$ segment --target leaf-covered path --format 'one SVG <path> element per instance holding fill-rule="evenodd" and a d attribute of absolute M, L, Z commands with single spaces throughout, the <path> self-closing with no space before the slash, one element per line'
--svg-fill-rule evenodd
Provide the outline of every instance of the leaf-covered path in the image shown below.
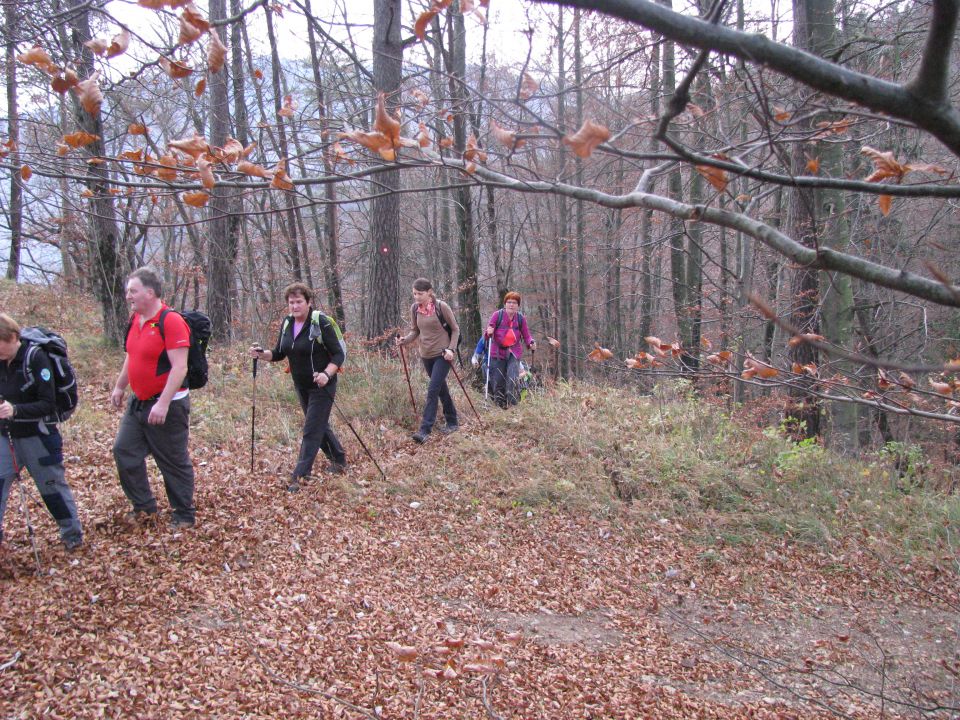
<path fill-rule="evenodd" d="M 89 453 L 72 459 L 70 473 L 88 530 L 84 550 L 68 556 L 56 544 L 51 524 L 34 509 L 45 575 L 34 576 L 30 548 L 15 504 L 7 517 L 8 541 L 0 556 L 0 663 L 17 658 L 0 673 L 0 717 L 94 717 L 681 718 L 757 718 L 877 717 L 880 700 L 850 686 L 903 698 L 891 686 L 914 684 L 913 700 L 956 705 L 956 617 L 863 553 L 851 559 L 786 544 L 731 549 L 725 563 L 707 562 L 682 522 L 665 518 L 641 523 L 642 499 L 608 517 L 546 505 L 531 508 L 513 501 L 467 460 L 483 452 L 485 438 L 472 430 L 414 451 L 396 434 L 384 484 L 368 466 L 354 467 L 346 478 L 318 478 L 295 495 L 284 491 L 281 475 L 266 470 L 286 461 L 276 449 L 262 453 L 254 477 L 246 471 L 243 444 L 223 448 L 197 446 L 199 524 L 191 531 L 173 533 L 162 523 L 131 524 L 109 460 L 110 430 L 82 434 Z M 952 595 L 944 580 L 928 577 L 941 599 Z M 910 661 L 907 647 L 940 653 Z M 910 711 L 886 702 L 887 717 Z"/>

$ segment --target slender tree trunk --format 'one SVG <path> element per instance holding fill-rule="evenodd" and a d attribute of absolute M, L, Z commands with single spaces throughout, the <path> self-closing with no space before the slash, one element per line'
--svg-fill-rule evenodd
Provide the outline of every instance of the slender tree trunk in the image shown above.
<path fill-rule="evenodd" d="M 588 282 L 585 243 L 585 204 L 582 199 L 578 199 L 575 206 L 576 220 L 576 266 L 577 286 L 576 347 L 584 348 L 587 344 L 586 300 Z M 584 119 L 583 96 L 583 65 L 581 43 L 581 8 L 575 8 L 573 20 L 574 40 L 574 62 L 576 113 L 576 127 L 581 127 Z M 575 183 L 582 188 L 584 183 L 583 162 L 581 158 L 575 157 Z M 577 353 L 577 373 L 580 369 L 580 357 Z"/>
<path fill-rule="evenodd" d="M 6 43 L 5 53 L 6 69 L 7 119 L 8 140 L 12 144 L 8 160 L 12 168 L 10 182 L 9 209 L 10 248 L 6 274 L 7 278 L 16 281 L 19 277 L 22 234 L 22 179 L 19 170 L 20 164 L 19 141 L 19 118 L 17 78 L 16 67 L 17 8 L 13 2 L 4 3 Z"/>
<path fill-rule="evenodd" d="M 265 6 L 266 25 L 271 54 L 271 76 L 274 99 L 274 116 L 277 121 L 278 154 L 281 160 L 289 160 L 289 151 L 285 123 L 285 119 L 279 115 L 283 101 L 280 76 L 282 71 L 273 23 L 273 8 Z M 287 241 L 287 247 L 291 274 L 295 280 L 304 280 L 299 243 L 298 230 L 292 193 L 282 191 L 283 195 L 283 204 L 286 208 L 285 218 L 280 217 Z M 288 166 L 288 172 L 292 169 Z"/>
<path fill-rule="evenodd" d="M 364 331 L 368 339 L 379 338 L 384 348 L 387 344 L 389 331 L 401 324 L 399 274 L 401 249 L 400 232 L 400 199 L 395 191 L 400 189 L 400 175 L 398 170 L 390 170 L 376 176 L 381 189 L 387 191 L 372 199 L 370 214 L 372 248 L 366 296 L 370 299 L 364 317 Z M 402 72 L 401 7 L 399 0 L 374 0 L 373 59 L 374 86 L 377 91 L 385 93 L 388 112 L 395 112 L 398 106 Z"/>
<path fill-rule="evenodd" d="M 557 210 L 557 220 L 558 226 L 555 240 L 558 283 L 557 315 L 558 319 L 558 339 L 561 344 L 559 371 L 561 376 L 568 377 L 575 369 L 575 365 L 571 361 L 571 356 L 576 356 L 580 349 L 574 343 L 569 261 L 570 249 L 568 207 L 566 197 L 559 194 L 555 199 Z M 557 33 L 558 84 L 557 95 L 557 126 L 561 132 L 566 132 L 565 75 L 565 41 L 563 18 L 563 6 L 558 8 Z M 566 158 L 565 153 L 561 147 L 556 153 L 557 177 L 562 176 Z"/>
<path fill-rule="evenodd" d="M 220 186 L 212 188 L 209 206 L 209 230 L 207 276 L 207 310 L 211 319 L 213 336 L 220 340 L 228 341 L 232 334 L 233 307 L 236 301 L 234 285 L 234 275 L 237 252 L 236 235 L 231 232 L 231 217 L 234 213 L 233 202 L 229 192 Z M 226 63 L 218 73 L 208 73 L 210 144 L 218 148 L 225 145 L 230 129 L 230 115 L 228 85 L 228 67 Z M 226 0 L 209 0 L 209 17 L 212 22 L 224 19 L 226 15 Z M 222 32 L 213 27 L 210 32 Z"/>

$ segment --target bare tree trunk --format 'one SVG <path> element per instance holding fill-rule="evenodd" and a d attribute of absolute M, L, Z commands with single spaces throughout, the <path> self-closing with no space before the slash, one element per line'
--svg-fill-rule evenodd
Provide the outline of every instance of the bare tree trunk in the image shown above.
<path fill-rule="evenodd" d="M 587 345 L 586 309 L 587 279 L 585 247 L 585 207 L 583 199 L 578 199 L 575 206 L 576 218 L 576 262 L 577 290 L 576 345 L 581 348 Z M 583 121 L 583 66 L 581 44 L 581 8 L 575 8 L 573 20 L 574 40 L 574 60 L 576 115 L 576 126 L 581 128 Z M 578 186 L 583 186 L 584 180 L 582 158 L 575 157 L 575 181 Z M 576 359 L 577 365 L 573 371 L 580 372 L 580 357 L 578 352 Z"/>
<path fill-rule="evenodd" d="M 478 258 L 472 198 L 470 186 L 461 182 L 455 192 L 456 200 L 454 210 L 459 234 L 457 272 L 460 328 L 462 336 L 468 342 L 475 341 L 481 334 L 481 321 L 479 307 Z M 448 9 L 448 55 L 451 65 L 447 68 L 453 116 L 454 134 L 454 146 L 461 155 L 466 150 L 467 138 L 467 127 L 470 111 L 466 87 L 466 36 L 463 17 L 458 5 L 454 4 Z"/>
<path fill-rule="evenodd" d="M 273 9 L 269 6 L 265 7 L 266 24 L 271 54 L 271 76 L 274 99 L 274 116 L 277 120 L 278 152 L 281 160 L 289 160 L 289 153 L 285 123 L 285 119 L 279 115 L 283 101 L 280 77 L 282 72 L 273 24 Z M 294 210 L 293 198 L 291 193 L 283 192 L 283 202 L 286 208 L 286 219 L 281 223 L 287 237 L 287 243 L 291 272 L 294 279 L 300 280 L 304 278 L 299 245 L 298 228 Z"/>
<path fill-rule="evenodd" d="M 555 198 L 558 225 L 555 243 L 558 281 L 557 313 L 558 321 L 558 339 L 561 344 L 561 353 L 559 367 L 559 374 L 567 378 L 575 368 L 575 363 L 571 363 L 571 356 L 576 356 L 580 349 L 574 345 L 570 285 L 569 253 L 570 249 L 569 224 L 567 201 L 565 196 L 559 195 Z M 564 29 L 563 24 L 563 6 L 558 8 L 557 33 L 558 82 L 557 97 L 557 126 L 562 133 L 566 130 Z M 556 152 L 557 176 L 561 176 L 566 157 L 562 148 Z"/>
<path fill-rule="evenodd" d="M 210 218 L 209 229 L 207 276 L 207 310 L 211 319 L 213 336 L 220 340 L 230 340 L 232 333 L 233 308 L 236 301 L 234 289 L 234 272 L 237 253 L 236 236 L 231 230 L 231 219 L 234 203 L 225 189 L 216 185 L 212 190 L 209 211 Z M 222 148 L 226 143 L 230 128 L 230 118 L 227 65 L 216 73 L 208 73 L 210 144 Z M 214 23 L 226 17 L 226 0 L 209 0 L 209 18 Z M 220 32 L 216 27 L 209 32 Z"/>
<path fill-rule="evenodd" d="M 380 339 L 384 347 L 388 341 L 388 331 L 401 323 L 400 311 L 399 265 L 401 252 L 399 195 L 395 192 L 385 192 L 372 199 L 370 213 L 372 250 L 370 260 L 367 295 L 369 299 L 364 318 L 364 332 L 368 339 Z M 402 71 L 401 14 L 402 5 L 399 0 L 374 0 L 373 61 L 374 86 L 377 91 L 385 93 L 388 112 L 394 112 L 398 105 Z M 376 176 L 383 190 L 396 191 L 401 187 L 399 170 L 390 170 Z"/>
<path fill-rule="evenodd" d="M 84 181 L 92 196 L 90 200 L 90 263 L 94 292 L 101 305 L 104 335 L 113 342 L 120 343 L 125 333 L 128 317 L 125 301 L 124 280 L 129 269 L 125 264 L 110 187 L 109 164 L 88 164 Z M 70 0 L 70 6 L 73 11 L 70 21 L 75 65 L 82 79 L 94 75 L 93 52 L 83 44 L 91 39 L 87 5 L 81 0 Z M 101 115 L 91 115 L 74 99 L 75 118 L 80 129 L 96 137 L 95 141 L 85 146 L 84 152 L 91 157 L 102 157 L 106 155 L 103 139 L 104 131 Z"/>
<path fill-rule="evenodd" d="M 18 169 L 20 166 L 19 139 L 19 113 L 17 92 L 16 55 L 17 17 L 16 5 L 12 2 L 4 3 L 6 43 L 5 49 L 8 139 L 11 144 L 9 162 L 12 168 L 10 181 L 9 210 L 10 248 L 6 275 L 7 279 L 17 281 L 19 276 L 22 234 L 22 178 Z"/>

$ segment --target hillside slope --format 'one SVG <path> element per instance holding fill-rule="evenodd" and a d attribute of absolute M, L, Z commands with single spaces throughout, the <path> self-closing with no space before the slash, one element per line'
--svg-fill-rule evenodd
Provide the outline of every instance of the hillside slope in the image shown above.
<path fill-rule="evenodd" d="M 623 390 L 560 384 L 508 413 L 487 408 L 475 393 L 483 428 L 455 389 L 465 429 L 421 447 L 410 444 L 411 413 L 399 364 L 354 352 L 337 399 L 388 475 L 381 478 L 339 416 L 334 422 L 353 463 L 346 477 L 318 476 L 295 495 L 286 492 L 284 479 L 295 456 L 300 415 L 286 376 L 274 365 L 258 378 L 256 470 L 250 472 L 251 369 L 240 348 L 213 348 L 211 386 L 195 393 L 193 455 L 198 474 L 198 526 L 175 534 L 162 523 L 129 524 L 110 454 L 117 418 L 106 402 L 121 356 L 98 342 L 95 310 L 82 299 L 4 284 L 1 305 L 16 316 L 64 329 L 83 384 L 82 409 L 65 428 L 69 480 L 76 493 L 87 538 L 82 552 L 65 554 L 28 481 L 43 570 L 38 576 L 18 505 L 12 500 L 0 559 L 0 717 L 275 718 L 339 717 L 436 718 L 784 718 L 904 716 L 949 717 L 959 704 L 958 498 L 919 488 L 900 491 L 881 462 L 852 463 L 725 416 L 681 387 L 644 399 Z"/>

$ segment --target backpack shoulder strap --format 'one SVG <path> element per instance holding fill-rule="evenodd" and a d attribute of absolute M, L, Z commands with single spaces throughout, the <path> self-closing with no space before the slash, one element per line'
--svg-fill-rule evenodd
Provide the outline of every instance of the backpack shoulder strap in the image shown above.
<path fill-rule="evenodd" d="M 502 322 L 504 314 L 504 310 L 501 308 L 498 312 L 496 321 L 494 329 L 496 331 L 500 326 Z"/>
<path fill-rule="evenodd" d="M 29 342 L 24 356 L 22 368 L 25 381 L 25 384 L 30 385 L 34 383 L 34 374 L 31 365 L 40 346 L 35 343 Z"/>
<path fill-rule="evenodd" d="M 164 326 L 165 317 L 173 310 L 170 308 L 163 308 L 159 316 L 158 325 L 158 329 L 161 339 L 165 341 Z"/>
<path fill-rule="evenodd" d="M 437 316 L 440 323 L 444 330 L 447 332 L 448 336 L 452 336 L 452 328 L 446 317 L 444 310 L 444 306 L 452 315 L 452 310 L 448 304 L 443 301 L 438 299 L 436 304 L 437 310 Z"/>

